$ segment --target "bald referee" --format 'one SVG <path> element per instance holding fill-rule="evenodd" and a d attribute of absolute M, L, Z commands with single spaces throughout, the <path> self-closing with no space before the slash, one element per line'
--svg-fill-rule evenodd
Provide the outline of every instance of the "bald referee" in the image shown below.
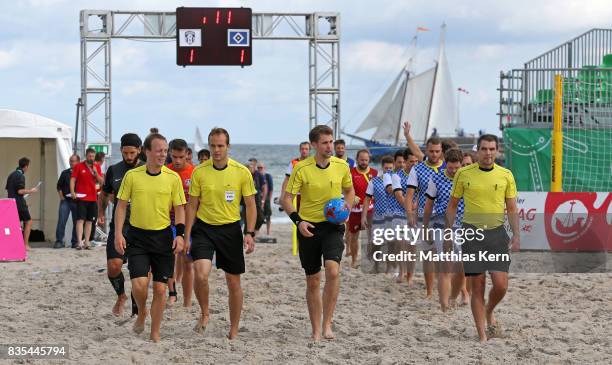
<path fill-rule="evenodd" d="M 446 216 L 446 228 L 452 228 L 455 219 L 460 198 L 463 197 L 464 205 L 463 229 L 482 230 L 482 235 L 476 234 L 474 240 L 466 240 L 462 247 L 462 253 L 474 256 L 476 261 L 463 261 L 465 275 L 471 285 L 471 309 L 480 341 L 485 342 L 489 338 L 501 335 L 501 324 L 495 319 L 493 311 L 506 294 L 508 283 L 508 272 L 510 264 L 509 251 L 512 246 L 518 247 L 520 242 L 516 198 L 517 194 L 515 181 L 512 172 L 494 163 L 498 148 L 498 138 L 494 135 L 487 134 L 480 136 L 477 143 L 478 162 L 462 168 L 457 171 L 454 177 L 450 200 Z M 486 283 L 486 272 L 489 272 L 492 282 L 486 307 L 484 298 Z M 508 237 L 504 224 L 504 213 L 506 209 L 513 234 L 512 240 Z M 484 259 L 484 254 L 489 259 Z"/>
<path fill-rule="evenodd" d="M 244 251 L 248 254 L 254 251 L 255 224 L 257 216 L 255 197 L 256 192 L 251 172 L 243 165 L 229 158 L 228 153 L 230 145 L 229 133 L 224 128 L 213 128 L 207 137 L 212 158 L 196 167 L 192 175 L 189 193 L 190 197 L 186 210 L 186 236 L 194 267 L 194 287 L 196 296 L 201 309 L 201 314 L 194 329 L 198 333 L 204 332 L 209 321 L 209 289 L 208 280 L 212 265 L 213 256 L 216 256 L 216 266 L 224 271 L 228 290 L 228 300 L 230 323 L 230 329 L 227 336 L 231 341 L 238 336 L 239 324 L 243 302 L 243 291 L 241 285 L 241 274 L 245 273 Z M 246 212 L 246 231 L 243 236 L 240 225 L 240 200 L 244 200 Z"/>

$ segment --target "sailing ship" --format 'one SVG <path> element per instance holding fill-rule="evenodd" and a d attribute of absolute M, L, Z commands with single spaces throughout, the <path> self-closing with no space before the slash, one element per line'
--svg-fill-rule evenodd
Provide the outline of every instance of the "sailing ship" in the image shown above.
<path fill-rule="evenodd" d="M 434 66 L 418 74 L 412 71 L 413 55 L 383 94 L 378 102 L 359 126 L 354 133 L 342 132 L 347 136 L 364 142 L 374 158 L 393 153 L 406 145 L 402 127 L 403 121 L 409 121 L 411 125 L 411 134 L 416 143 L 424 143 L 429 136 L 451 137 L 456 136 L 459 130 L 457 106 L 455 102 L 455 90 L 453 86 L 446 56 L 444 35 L 446 26 L 442 26 L 438 56 Z M 364 138 L 356 134 L 374 129 L 371 138 Z M 416 50 L 416 35 L 414 39 L 414 47 Z"/>

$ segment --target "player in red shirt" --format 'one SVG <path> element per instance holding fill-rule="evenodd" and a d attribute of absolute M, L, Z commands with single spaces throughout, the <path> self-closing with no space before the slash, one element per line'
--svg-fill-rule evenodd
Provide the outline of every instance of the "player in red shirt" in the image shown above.
<path fill-rule="evenodd" d="M 356 166 L 350 169 L 357 202 L 354 205 L 351 211 L 348 222 L 347 241 L 347 250 L 352 259 L 351 267 L 358 268 L 359 244 L 359 233 L 361 229 L 361 217 L 363 208 L 368 210 L 368 220 L 371 222 L 373 206 L 372 200 L 368 207 L 363 207 L 363 203 L 367 187 L 370 180 L 378 174 L 377 170 L 369 167 L 370 157 L 370 152 L 366 149 L 362 149 L 357 152 L 356 159 Z"/>
<path fill-rule="evenodd" d="M 89 241 L 92 229 L 92 224 L 97 218 L 98 207 L 97 204 L 97 195 L 96 184 L 102 185 L 104 180 L 100 166 L 94 162 L 96 151 L 89 147 L 86 151 L 86 160 L 76 165 L 73 169 L 70 181 L 70 188 L 72 200 L 76 200 L 77 208 L 76 233 L 78 241 L 77 249 L 90 249 Z M 85 242 L 83 244 L 83 233 Z"/>
<path fill-rule="evenodd" d="M 193 266 L 193 262 L 188 254 L 180 253 L 175 256 L 174 274 L 173 277 L 168 279 L 169 296 L 167 304 L 171 306 L 177 301 L 176 282 L 181 282 L 183 290 L 183 307 L 192 307 L 192 297 L 194 281 Z M 172 162 L 166 166 L 175 172 L 180 176 L 185 194 L 186 199 L 189 200 L 188 193 L 191 182 L 191 177 L 194 167 L 189 159 L 188 150 L 188 146 L 185 140 L 181 139 L 175 139 L 169 142 L 170 155 Z M 173 211 L 170 218 L 174 223 Z"/>

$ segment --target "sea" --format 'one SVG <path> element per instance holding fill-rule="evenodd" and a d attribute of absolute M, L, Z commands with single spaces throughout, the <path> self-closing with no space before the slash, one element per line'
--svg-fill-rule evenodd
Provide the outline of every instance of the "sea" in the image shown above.
<path fill-rule="evenodd" d="M 276 144 L 272 145 L 258 144 L 231 144 L 229 154 L 232 159 L 242 163 L 247 163 L 250 158 L 255 158 L 265 164 L 266 168 L 266 172 L 271 174 L 273 178 L 273 198 L 280 196 L 280 192 L 287 168 L 291 160 L 299 156 L 299 150 L 298 145 L 280 145 Z M 279 206 L 272 203 L 272 221 L 278 223 L 291 222 L 285 213 L 279 210 Z M 121 161 L 120 143 L 112 143 L 112 164 Z M 194 159 L 193 163 L 197 165 L 197 151 L 194 151 L 193 157 Z M 193 150 L 193 144 L 190 145 Z"/>

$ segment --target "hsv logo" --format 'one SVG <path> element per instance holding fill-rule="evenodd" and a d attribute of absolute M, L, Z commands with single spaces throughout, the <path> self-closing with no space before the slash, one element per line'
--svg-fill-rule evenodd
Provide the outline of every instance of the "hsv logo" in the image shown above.
<path fill-rule="evenodd" d="M 608 241 L 612 228 L 608 222 L 607 213 L 611 206 L 612 193 L 575 192 L 573 193 L 548 193 L 545 204 L 545 228 L 548 241 L 553 251 L 600 251 L 612 249 L 612 243 Z"/>

